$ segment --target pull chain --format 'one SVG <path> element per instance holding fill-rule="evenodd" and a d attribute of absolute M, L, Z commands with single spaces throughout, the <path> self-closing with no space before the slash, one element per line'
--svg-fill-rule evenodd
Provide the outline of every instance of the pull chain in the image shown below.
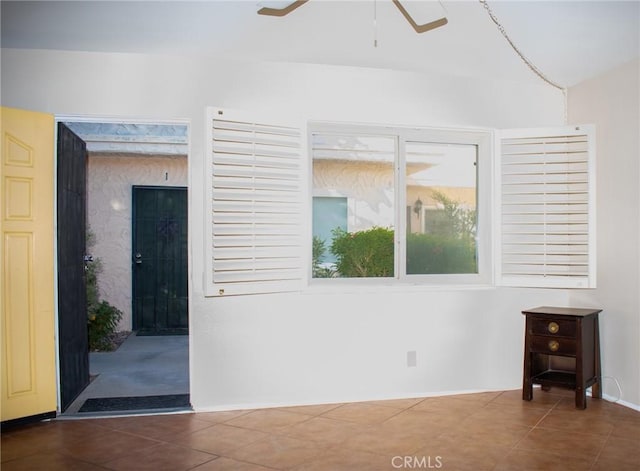
<path fill-rule="evenodd" d="M 373 39 L 374 37 L 373 44 L 376 49 L 378 44 L 377 35 L 377 0 L 374 0 L 373 5 L 374 3 L 373 24 Z"/>
<path fill-rule="evenodd" d="M 483 5 L 489 16 L 505 39 L 520 58 L 528 67 L 529 69 L 545 82 L 551 86 L 559 90 L 563 93 L 564 107 L 564 121 L 566 125 L 568 122 L 568 114 L 567 109 L 568 105 L 567 92 L 567 88 L 562 86 L 551 80 L 544 74 L 528 59 L 524 55 L 516 46 L 508 35 L 504 27 L 498 20 L 494 13 L 488 4 L 486 0 L 478 0 Z"/>

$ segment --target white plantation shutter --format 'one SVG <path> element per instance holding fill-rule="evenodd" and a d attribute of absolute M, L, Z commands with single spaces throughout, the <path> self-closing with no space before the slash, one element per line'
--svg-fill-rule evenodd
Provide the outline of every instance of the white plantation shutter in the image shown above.
<path fill-rule="evenodd" d="M 272 124 L 266 120 L 249 120 L 235 113 L 210 109 L 208 116 L 209 132 L 210 180 L 209 211 L 211 235 L 207 256 L 209 264 L 207 286 L 207 295 L 231 295 L 299 290 L 302 277 L 301 200 L 301 133 L 299 127 Z"/>
<path fill-rule="evenodd" d="M 509 130 L 500 132 L 498 186 L 499 186 L 501 241 L 498 267 L 499 283 L 508 286 L 577 288 L 595 288 L 595 130 L 588 126 L 537 130 Z"/>

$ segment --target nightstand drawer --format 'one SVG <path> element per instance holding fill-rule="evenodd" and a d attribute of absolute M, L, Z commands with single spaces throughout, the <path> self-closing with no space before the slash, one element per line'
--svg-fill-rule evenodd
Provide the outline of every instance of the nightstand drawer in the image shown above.
<path fill-rule="evenodd" d="M 533 318 L 531 324 L 531 333 L 538 335 L 551 335 L 572 338 L 576 338 L 576 322 L 572 320 L 567 320 L 543 318 Z"/>
<path fill-rule="evenodd" d="M 546 336 L 531 336 L 531 351 L 535 353 L 539 353 L 555 355 L 566 355 L 575 356 L 576 352 L 576 342 L 574 339 L 562 338 L 557 338 Z"/>

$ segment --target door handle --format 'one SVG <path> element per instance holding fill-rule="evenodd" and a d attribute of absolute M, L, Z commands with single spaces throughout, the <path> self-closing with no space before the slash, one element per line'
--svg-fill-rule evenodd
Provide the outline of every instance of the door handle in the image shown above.
<path fill-rule="evenodd" d="M 93 258 L 93 256 L 88 254 L 85 254 L 83 257 L 84 270 L 87 271 L 89 270 L 89 263 L 94 261 Z"/>
<path fill-rule="evenodd" d="M 135 263 L 138 264 L 142 264 L 142 255 L 140 253 L 136 253 L 135 256 Z"/>

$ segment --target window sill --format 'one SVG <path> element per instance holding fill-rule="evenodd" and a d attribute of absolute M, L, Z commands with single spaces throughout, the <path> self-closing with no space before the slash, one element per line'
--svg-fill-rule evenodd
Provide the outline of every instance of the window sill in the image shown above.
<path fill-rule="evenodd" d="M 302 290 L 302 294 L 307 294 L 311 295 L 320 294 L 362 294 L 385 293 L 443 292 L 458 291 L 472 291 L 477 290 L 484 291 L 497 289 L 495 285 L 486 283 L 466 284 L 460 283 L 444 284 L 404 283 L 395 281 L 361 280 L 349 280 L 345 283 L 346 280 L 328 280 L 328 282 L 320 282 L 313 280 Z"/>

